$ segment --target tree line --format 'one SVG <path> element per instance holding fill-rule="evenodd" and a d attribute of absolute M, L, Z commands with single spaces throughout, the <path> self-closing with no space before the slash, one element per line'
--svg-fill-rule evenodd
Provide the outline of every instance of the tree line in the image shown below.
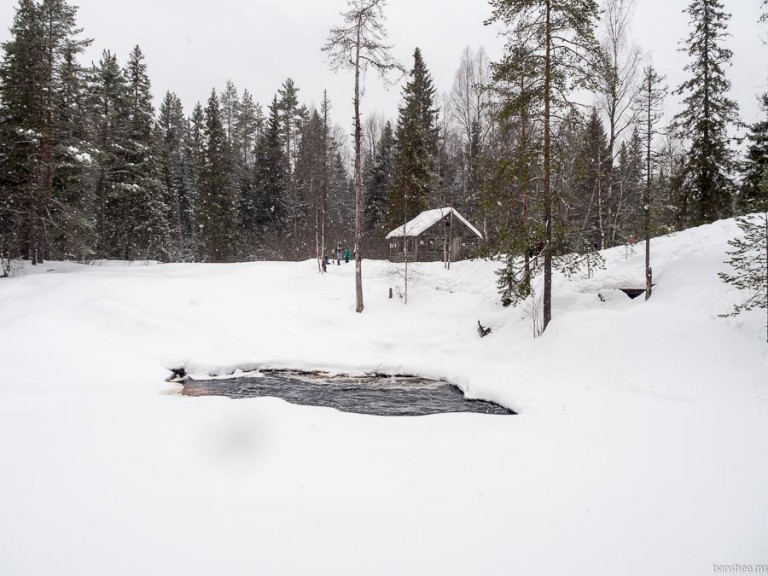
<path fill-rule="evenodd" d="M 222 262 L 259 259 L 308 258 L 314 253 L 314 214 L 322 211 L 328 237 L 343 238 L 349 229 L 353 205 L 342 132 L 330 120 L 330 101 L 325 97 L 319 110 L 300 104 L 298 86 L 288 77 L 265 110 L 249 93 L 228 82 L 222 91 L 212 90 L 206 102 L 185 113 L 179 96 L 168 91 L 155 111 L 145 57 L 137 45 L 124 65 L 107 49 L 93 65 L 83 67 L 78 58 L 91 41 L 83 39 L 76 23 L 77 8 L 62 0 L 20 0 L 8 40 L 3 45 L 0 78 L 0 254 L 6 258 L 26 258 L 34 264 L 50 259 L 104 259 Z"/>

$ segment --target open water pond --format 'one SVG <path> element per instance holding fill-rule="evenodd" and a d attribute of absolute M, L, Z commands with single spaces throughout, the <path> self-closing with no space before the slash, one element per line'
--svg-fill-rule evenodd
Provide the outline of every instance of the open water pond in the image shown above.
<path fill-rule="evenodd" d="M 286 371 L 263 371 L 256 374 L 224 379 L 202 380 L 187 379 L 183 384 L 183 394 L 189 396 L 223 396 L 231 398 L 276 397 L 300 405 L 331 407 L 341 411 L 382 416 L 415 416 L 462 412 L 502 415 L 513 415 L 513 411 L 492 402 L 466 399 L 460 389 L 446 381 L 438 381 L 410 376 L 394 376 L 378 375 L 352 376 Z"/>

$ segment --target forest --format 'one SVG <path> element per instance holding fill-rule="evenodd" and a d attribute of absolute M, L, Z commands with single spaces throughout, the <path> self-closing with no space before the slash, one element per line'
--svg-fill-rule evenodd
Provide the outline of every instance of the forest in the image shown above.
<path fill-rule="evenodd" d="M 189 111 L 170 90 L 155 105 L 145 56 L 137 45 L 124 61 L 109 49 L 88 66 L 81 59 L 90 41 L 77 23 L 77 6 L 65 0 L 19 0 L 0 64 L 0 259 L 7 274 L 13 259 L 90 261 L 101 259 L 216 262 L 319 259 L 337 240 L 353 246 L 358 257 L 383 258 L 385 233 L 427 209 L 453 206 L 484 233 L 479 257 L 507 258 L 507 266 L 499 273 L 499 290 L 505 305 L 531 295 L 533 277 L 544 274 L 544 327 L 549 319 L 547 291 L 553 269 L 600 266 L 600 250 L 766 208 L 768 152 L 768 116 L 748 128 L 740 148 L 732 138 L 740 122 L 726 73 L 733 53 L 725 46 L 729 17 L 721 0 L 692 0 L 687 10 L 691 28 L 680 37 L 688 58 L 686 83 L 670 87 L 629 39 L 632 0 L 562 0 L 490 0 L 489 22 L 506 26 L 504 55 L 492 62 L 482 48 L 464 50 L 452 88 L 439 93 L 418 47 L 407 65 L 388 60 L 383 0 L 350 0 L 345 17 L 366 15 L 360 29 L 378 42 L 376 56 L 357 62 L 402 77 L 400 114 L 393 120 L 376 113 L 357 120 L 353 144 L 332 117 L 327 96 L 319 109 L 302 104 L 300 86 L 287 77 L 269 103 L 259 103 L 233 81 L 215 88 Z M 662 125 L 665 100 L 671 93 L 683 97 L 683 108 L 671 121 Z M 344 27 L 332 31 L 326 50 L 333 65 Z M 768 95 L 762 95 L 763 114 L 768 114 Z"/>

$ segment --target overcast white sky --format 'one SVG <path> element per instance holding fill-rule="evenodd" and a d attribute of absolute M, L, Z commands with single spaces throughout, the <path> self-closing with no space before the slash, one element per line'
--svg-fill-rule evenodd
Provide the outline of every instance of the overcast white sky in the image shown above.
<path fill-rule="evenodd" d="M 351 127 L 351 95 L 353 78 L 349 72 L 332 73 L 320 48 L 327 37 L 329 28 L 340 21 L 338 14 L 346 7 L 346 0 L 73 0 L 79 7 L 79 23 L 94 42 L 86 57 L 96 61 L 105 47 L 115 51 L 124 63 L 131 48 L 138 43 L 146 55 L 156 101 L 169 89 L 180 95 L 188 113 L 196 101 L 205 102 L 213 86 L 220 91 L 228 78 L 233 80 L 240 91 L 245 87 L 265 106 L 287 76 L 295 79 L 302 103 L 320 103 L 323 89 L 328 89 L 335 122 Z M 504 42 L 498 37 L 499 28 L 482 25 L 491 12 L 485 0 L 389 0 L 386 12 L 395 55 L 410 69 L 414 47 L 419 45 L 439 91 L 449 91 L 464 46 L 484 46 L 492 59 L 499 57 Z M 768 88 L 768 48 L 760 40 L 768 37 L 768 25 L 757 24 L 761 0 L 723 0 L 731 14 L 729 47 L 734 51 L 733 66 L 728 73 L 733 85 L 732 96 L 740 103 L 743 120 L 752 123 L 759 117 L 756 96 Z M 687 16 L 682 13 L 689 0 L 636 0 L 633 35 L 637 44 L 647 52 L 660 72 L 667 75 L 672 88 L 685 79 L 686 55 L 677 51 L 680 40 L 688 34 Z M 395 119 L 401 86 L 384 90 L 375 74 L 369 75 L 363 112 L 381 111 Z M 0 41 L 7 38 L 17 0 L 0 0 Z M 668 107 L 676 108 L 673 98 Z"/>

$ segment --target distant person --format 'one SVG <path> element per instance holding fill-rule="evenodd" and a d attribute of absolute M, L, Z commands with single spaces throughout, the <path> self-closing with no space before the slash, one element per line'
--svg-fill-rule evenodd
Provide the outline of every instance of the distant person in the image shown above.
<path fill-rule="evenodd" d="M 349 263 L 349 262 L 351 258 L 351 254 L 349 249 L 346 249 L 344 253 L 344 257 L 345 263 Z"/>
<path fill-rule="evenodd" d="M 343 256 L 343 248 L 341 242 L 338 242 L 335 250 L 335 254 L 337 262 L 337 265 L 340 265 L 341 260 Z"/>

